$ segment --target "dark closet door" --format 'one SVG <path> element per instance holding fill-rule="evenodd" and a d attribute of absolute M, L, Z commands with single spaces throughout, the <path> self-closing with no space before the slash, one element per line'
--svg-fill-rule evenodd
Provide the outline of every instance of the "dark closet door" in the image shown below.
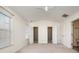
<path fill-rule="evenodd" d="M 33 29 L 34 35 L 34 43 L 38 43 L 38 27 L 34 27 Z"/>
<path fill-rule="evenodd" d="M 48 43 L 52 43 L 52 27 L 48 27 Z"/>

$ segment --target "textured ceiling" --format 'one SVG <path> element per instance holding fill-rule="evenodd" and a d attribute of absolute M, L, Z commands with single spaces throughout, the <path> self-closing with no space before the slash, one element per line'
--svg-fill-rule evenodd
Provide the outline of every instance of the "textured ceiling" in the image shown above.
<path fill-rule="evenodd" d="M 9 8 L 13 10 L 23 18 L 29 21 L 31 21 L 44 20 L 42 19 L 46 20 L 44 19 L 51 20 L 59 22 L 66 20 L 66 18 L 63 18 L 62 15 L 65 14 L 70 15 L 68 17 L 72 16 L 73 15 L 79 11 L 79 6 L 48 6 L 48 10 L 47 13 L 44 9 L 46 8 L 43 6 L 8 6 Z"/>

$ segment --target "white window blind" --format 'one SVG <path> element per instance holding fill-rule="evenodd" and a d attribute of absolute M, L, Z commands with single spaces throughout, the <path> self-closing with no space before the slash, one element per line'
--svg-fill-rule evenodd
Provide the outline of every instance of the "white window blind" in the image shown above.
<path fill-rule="evenodd" d="M 9 17 L 3 13 L 1 11 L 0 13 L 0 48 L 6 47 L 10 45 L 11 34 L 10 23 L 10 17 Z"/>

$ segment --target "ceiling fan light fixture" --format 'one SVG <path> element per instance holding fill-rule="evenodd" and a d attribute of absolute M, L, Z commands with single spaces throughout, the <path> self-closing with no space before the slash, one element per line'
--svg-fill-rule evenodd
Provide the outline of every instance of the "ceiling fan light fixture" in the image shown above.
<path fill-rule="evenodd" d="M 48 11 L 48 7 L 46 5 L 45 7 L 45 11 L 47 12 Z"/>

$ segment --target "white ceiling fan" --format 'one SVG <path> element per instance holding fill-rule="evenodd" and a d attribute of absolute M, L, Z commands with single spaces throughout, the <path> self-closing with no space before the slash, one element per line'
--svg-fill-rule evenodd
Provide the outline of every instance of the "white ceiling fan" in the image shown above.
<path fill-rule="evenodd" d="M 46 5 L 45 7 L 45 11 L 47 12 L 48 11 L 48 7 Z"/>

